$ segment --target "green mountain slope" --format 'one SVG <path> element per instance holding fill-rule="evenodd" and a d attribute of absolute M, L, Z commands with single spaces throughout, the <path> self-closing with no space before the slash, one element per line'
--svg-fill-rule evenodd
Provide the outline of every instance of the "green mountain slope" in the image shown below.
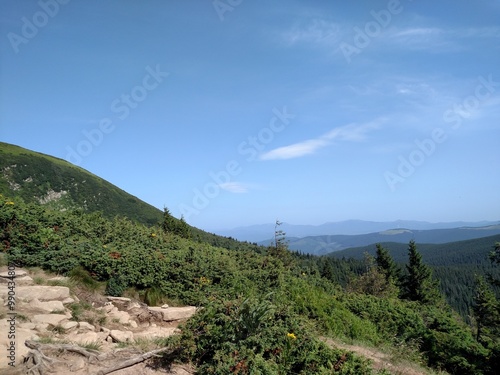
<path fill-rule="evenodd" d="M 88 171 L 59 158 L 29 150 L 18 146 L 0 142 L 0 194 L 6 197 L 20 198 L 26 203 L 37 203 L 51 209 L 62 210 L 83 209 L 86 213 L 101 212 L 105 218 L 112 218 L 118 216 L 127 218 L 149 226 L 159 224 L 163 219 L 163 212 Z M 210 233 L 204 231 L 186 224 L 189 229 L 189 234 L 195 241 L 225 248 L 238 250 L 247 249 L 262 252 L 262 247 L 246 242 L 241 242 L 229 237 L 225 237 Z M 178 224 L 179 220 L 172 217 L 169 219 Z"/>
<path fill-rule="evenodd" d="M 101 211 L 105 217 L 111 218 L 116 215 L 125 216 L 133 220 L 150 225 L 155 224 L 162 219 L 162 211 L 144 202 L 97 176 L 64 160 L 9 144 L 0 142 L 0 193 L 5 196 L 22 198 L 26 203 L 36 202 L 60 210 L 80 208 L 88 212 Z"/>

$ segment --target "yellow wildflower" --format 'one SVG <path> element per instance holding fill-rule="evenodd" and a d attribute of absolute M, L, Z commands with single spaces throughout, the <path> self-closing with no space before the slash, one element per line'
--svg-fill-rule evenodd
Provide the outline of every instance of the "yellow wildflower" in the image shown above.
<path fill-rule="evenodd" d="M 14 202 L 10 201 L 5 202 L 6 205 L 14 205 Z"/>
<path fill-rule="evenodd" d="M 210 279 L 207 278 L 203 276 L 198 279 L 199 284 L 203 285 L 207 285 L 211 283 Z"/>
<path fill-rule="evenodd" d="M 295 334 L 293 333 L 289 333 L 288 332 L 287 337 L 293 340 L 296 340 L 297 338 Z"/>

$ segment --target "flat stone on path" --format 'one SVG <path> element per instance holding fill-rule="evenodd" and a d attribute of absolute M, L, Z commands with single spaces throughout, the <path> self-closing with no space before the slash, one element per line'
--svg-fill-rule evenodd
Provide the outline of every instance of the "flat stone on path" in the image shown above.
<path fill-rule="evenodd" d="M 133 333 L 130 331 L 111 330 L 110 335 L 113 339 L 114 341 L 119 343 L 122 342 L 133 341 L 134 337 Z"/>
<path fill-rule="evenodd" d="M 196 313 L 196 306 L 186 306 L 184 307 L 171 307 L 167 308 L 157 307 L 149 307 L 149 311 L 159 312 L 161 313 L 164 321 L 171 321 L 184 320 L 189 318 Z"/>
<path fill-rule="evenodd" d="M 78 327 L 79 323 L 74 321 L 69 321 L 61 324 L 61 327 L 67 332 L 74 330 Z"/>
<path fill-rule="evenodd" d="M 116 311 L 113 310 L 108 313 L 108 317 L 113 320 L 116 319 L 117 319 L 120 324 L 128 324 L 130 321 L 130 316 L 127 312 L 123 311 L 116 310 Z"/>
<path fill-rule="evenodd" d="M 44 301 L 63 300 L 70 297 L 70 292 L 68 287 L 58 286 L 40 286 L 37 285 L 33 286 L 19 286 L 15 288 L 15 295 L 17 300 L 24 300 L 29 302 L 36 298 L 40 301 Z M 6 288 L 0 288 L 0 298 L 5 299 L 7 295 L 8 291 Z"/>
<path fill-rule="evenodd" d="M 59 325 L 60 323 L 69 318 L 65 315 L 59 314 L 38 314 L 40 315 L 36 315 L 32 318 L 32 322 L 36 324 L 38 323 L 43 324 L 45 323 L 48 324 L 55 326 Z"/>
<path fill-rule="evenodd" d="M 149 340 L 157 338 L 163 338 L 171 336 L 180 333 L 180 329 L 173 327 L 150 327 L 142 332 L 138 332 L 134 333 L 134 337 L 135 339 L 140 338 L 148 339 Z"/>
<path fill-rule="evenodd" d="M 78 328 L 84 330 L 94 331 L 95 330 L 95 326 L 92 325 L 87 322 L 83 322 L 83 321 L 78 323 Z"/>
<path fill-rule="evenodd" d="M 29 276 L 23 276 L 15 279 L 16 284 L 19 286 L 23 286 L 32 285 L 34 284 L 34 280 Z"/>
<path fill-rule="evenodd" d="M 30 302 L 30 307 L 33 308 L 42 310 L 48 312 L 60 312 L 65 310 L 65 308 L 62 302 L 60 301 L 52 301 L 42 302 L 36 298 Z"/>
<path fill-rule="evenodd" d="M 2 278 L 6 278 L 10 279 L 12 277 L 16 278 L 23 277 L 27 276 L 28 275 L 27 271 L 26 271 L 22 269 L 15 269 L 17 270 L 10 271 L 6 271 L 0 272 L 0 277 Z"/>

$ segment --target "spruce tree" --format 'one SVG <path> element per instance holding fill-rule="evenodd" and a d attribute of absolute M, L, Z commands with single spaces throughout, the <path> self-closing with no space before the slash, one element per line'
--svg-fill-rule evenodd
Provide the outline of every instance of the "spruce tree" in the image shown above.
<path fill-rule="evenodd" d="M 472 309 L 473 315 L 475 319 L 477 328 L 476 338 L 479 343 L 482 339 L 483 334 L 496 329 L 500 324 L 500 317 L 499 306 L 495 294 L 491 288 L 486 282 L 483 277 L 478 277 L 476 281 L 476 286 Z"/>
<path fill-rule="evenodd" d="M 368 294 L 383 298 L 390 298 L 397 297 L 398 293 L 398 289 L 395 285 L 392 279 L 387 280 L 385 275 L 376 264 L 375 258 L 367 253 L 365 253 L 365 261 L 366 271 L 364 274 L 349 281 L 347 288 L 349 292 Z"/>
<path fill-rule="evenodd" d="M 489 256 L 492 263 L 495 263 L 500 264 L 500 242 L 496 242 L 494 246 L 494 250 L 491 252 Z"/>
<path fill-rule="evenodd" d="M 378 267 L 380 272 L 381 272 L 385 275 L 386 281 L 391 282 L 398 283 L 400 278 L 400 274 L 399 269 L 387 250 L 380 245 L 382 244 L 376 244 L 376 254 L 375 261 Z"/>
<path fill-rule="evenodd" d="M 171 214 L 168 208 L 164 206 L 163 220 L 161 225 L 163 230 L 168 233 L 174 233 L 176 229 L 177 225 L 176 220 Z"/>
<path fill-rule="evenodd" d="M 489 254 L 490 261 L 494 264 L 500 264 L 500 242 L 496 242 L 494 246 L 494 250 Z M 493 278 L 490 274 L 488 281 L 494 285 L 500 287 L 500 279 L 497 279 Z"/>
<path fill-rule="evenodd" d="M 410 300 L 425 303 L 435 303 L 442 299 L 439 291 L 437 287 L 437 282 L 432 277 L 432 272 L 430 268 L 423 263 L 421 255 L 417 250 L 415 241 L 410 241 L 408 250 L 409 262 L 406 267 L 408 273 L 404 278 L 403 286 L 404 290 L 403 297 Z"/>
<path fill-rule="evenodd" d="M 320 276 L 332 281 L 334 280 L 334 273 L 333 268 L 330 261 L 327 257 L 322 257 L 319 265 L 320 267 Z"/>
<path fill-rule="evenodd" d="M 286 234 L 283 230 L 279 229 L 282 224 L 283 223 L 276 219 L 274 237 L 275 241 L 274 245 L 270 249 L 270 254 L 277 258 L 281 260 L 286 267 L 290 266 L 292 262 L 292 258 L 290 253 L 288 249 L 288 242 L 286 238 Z"/>
<path fill-rule="evenodd" d="M 189 226 L 185 220 L 183 215 L 180 219 L 176 226 L 174 233 L 184 238 L 189 239 L 191 236 L 191 231 Z"/>

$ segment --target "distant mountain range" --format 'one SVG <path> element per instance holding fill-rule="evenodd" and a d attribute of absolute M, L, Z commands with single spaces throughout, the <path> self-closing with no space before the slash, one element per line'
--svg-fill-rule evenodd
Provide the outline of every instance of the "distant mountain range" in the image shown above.
<path fill-rule="evenodd" d="M 419 244 L 442 244 L 452 242 L 481 238 L 500 234 L 500 224 L 481 227 L 466 227 L 446 229 L 421 230 L 399 229 L 395 229 L 359 235 L 333 235 L 311 236 L 300 238 L 288 238 L 290 249 L 310 254 L 321 255 L 346 249 L 388 242 L 407 244 L 410 240 L 414 240 Z M 273 241 L 271 239 L 258 243 L 264 245 L 268 245 Z"/>
<path fill-rule="evenodd" d="M 360 235 L 386 231 L 394 229 L 409 229 L 413 231 L 419 231 L 441 229 L 451 229 L 467 227 L 486 227 L 494 225 L 499 225 L 500 221 L 494 222 L 490 221 L 470 222 L 449 222 L 433 223 L 422 221 L 401 220 L 386 222 L 381 222 L 357 220 L 346 220 L 348 221 L 331 222 L 316 226 L 312 225 L 296 225 L 284 223 L 279 228 L 284 231 L 289 239 L 313 236 L 352 235 Z M 263 242 L 269 244 L 269 239 L 274 236 L 275 224 L 263 224 L 261 225 L 246 226 L 228 230 L 222 230 L 216 231 L 217 234 L 237 239 L 241 241 L 258 242 Z M 452 241 L 457 241 L 461 239 L 452 239 Z"/>

